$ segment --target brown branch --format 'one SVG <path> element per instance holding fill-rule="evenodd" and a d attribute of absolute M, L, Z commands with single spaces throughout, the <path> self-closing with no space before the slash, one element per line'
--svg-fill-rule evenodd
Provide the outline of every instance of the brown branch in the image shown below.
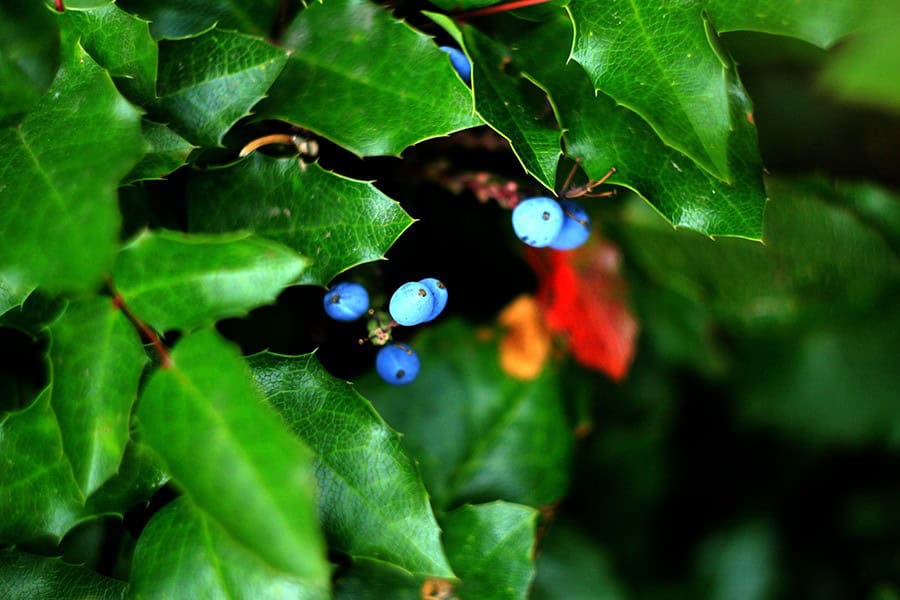
<path fill-rule="evenodd" d="M 170 368 L 173 364 L 170 353 L 159 336 L 148 324 L 138 317 L 135 314 L 126 303 L 124 299 L 115 288 L 111 279 L 108 276 L 105 281 L 113 296 L 113 305 L 124 313 L 143 336 L 153 346 L 159 357 L 162 368 Z"/>

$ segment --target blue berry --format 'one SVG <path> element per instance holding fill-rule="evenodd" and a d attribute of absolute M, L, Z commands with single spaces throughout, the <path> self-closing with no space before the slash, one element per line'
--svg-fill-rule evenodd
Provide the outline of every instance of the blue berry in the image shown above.
<path fill-rule="evenodd" d="M 412 382 L 416 377 L 420 368 L 420 361 L 415 351 L 406 344 L 391 344 L 380 349 L 376 357 L 376 370 L 381 378 L 389 384 L 402 385 Z"/>
<path fill-rule="evenodd" d="M 426 285 L 418 282 L 408 282 L 399 287 L 392 296 L 389 303 L 389 311 L 392 319 L 401 325 L 410 326 L 419 324 L 428 319 L 434 308 L 434 297 Z"/>
<path fill-rule="evenodd" d="M 446 306 L 448 299 L 448 292 L 446 286 L 440 281 L 434 278 L 427 278 L 420 281 L 419 283 L 425 286 L 432 294 L 434 305 L 432 310 L 425 322 L 431 321 L 441 314 Z"/>
<path fill-rule="evenodd" d="M 564 221 L 560 231 L 554 240 L 550 243 L 549 247 L 559 250 L 572 250 L 584 244 L 590 236 L 590 219 L 583 207 L 575 201 L 565 199 L 560 201 L 560 205 L 564 213 Z"/>
<path fill-rule="evenodd" d="M 331 318 L 340 321 L 353 321 L 362 316 L 369 309 L 369 295 L 362 285 L 350 282 L 342 282 L 332 287 L 325 295 L 323 302 L 325 311 Z"/>
<path fill-rule="evenodd" d="M 551 244 L 562 229 L 564 218 L 563 210 L 555 199 L 548 197 L 533 197 L 521 201 L 514 209 L 512 215 L 512 225 L 517 236 L 528 245 L 535 247 L 545 247 Z"/>
<path fill-rule="evenodd" d="M 471 84 L 471 64 L 469 60 L 463 52 L 456 48 L 447 46 L 440 46 L 440 50 L 441 50 L 449 55 L 452 65 L 459 75 L 467 84 Z"/>

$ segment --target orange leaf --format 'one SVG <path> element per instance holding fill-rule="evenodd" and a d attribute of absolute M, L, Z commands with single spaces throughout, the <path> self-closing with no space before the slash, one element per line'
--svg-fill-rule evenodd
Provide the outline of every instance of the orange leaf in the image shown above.
<path fill-rule="evenodd" d="M 522 295 L 512 301 L 499 315 L 499 323 L 508 329 L 500 343 L 500 358 L 501 368 L 508 374 L 519 379 L 528 380 L 533 379 L 539 375 L 550 352 L 551 343 L 550 334 L 542 321 L 540 308 L 532 296 Z"/>

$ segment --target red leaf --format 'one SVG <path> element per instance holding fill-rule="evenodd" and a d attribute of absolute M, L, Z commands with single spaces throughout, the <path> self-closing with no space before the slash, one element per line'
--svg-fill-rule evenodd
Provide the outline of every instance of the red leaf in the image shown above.
<path fill-rule="evenodd" d="M 539 250 L 529 249 L 527 257 L 539 279 L 538 302 L 542 306 L 544 319 L 549 330 L 565 337 L 574 358 L 582 365 L 602 371 L 618 381 L 626 375 L 634 354 L 638 326 L 627 305 L 625 284 L 620 275 L 621 256 L 617 248 L 610 243 L 594 240 L 576 250 L 570 251 Z"/>

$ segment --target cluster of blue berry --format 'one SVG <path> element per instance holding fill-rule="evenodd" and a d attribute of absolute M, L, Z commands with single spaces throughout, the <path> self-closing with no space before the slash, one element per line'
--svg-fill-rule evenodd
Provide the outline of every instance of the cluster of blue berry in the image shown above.
<path fill-rule="evenodd" d="M 392 322 L 385 327 L 379 323 L 371 339 L 375 344 L 383 345 L 376 356 L 376 370 L 383 380 L 394 385 L 402 385 L 412 382 L 419 372 L 420 364 L 418 355 L 409 345 L 390 341 L 390 330 L 397 325 L 412 326 L 431 321 L 441 314 L 447 304 L 448 294 L 446 286 L 436 278 L 427 278 L 417 282 L 409 282 L 400 286 L 391 297 L 388 308 Z M 332 318 L 339 321 L 353 321 L 367 314 L 377 317 L 375 311 L 369 309 L 370 302 L 368 293 L 361 284 L 350 282 L 341 282 L 332 287 L 325 295 L 323 302 L 325 311 Z"/>

